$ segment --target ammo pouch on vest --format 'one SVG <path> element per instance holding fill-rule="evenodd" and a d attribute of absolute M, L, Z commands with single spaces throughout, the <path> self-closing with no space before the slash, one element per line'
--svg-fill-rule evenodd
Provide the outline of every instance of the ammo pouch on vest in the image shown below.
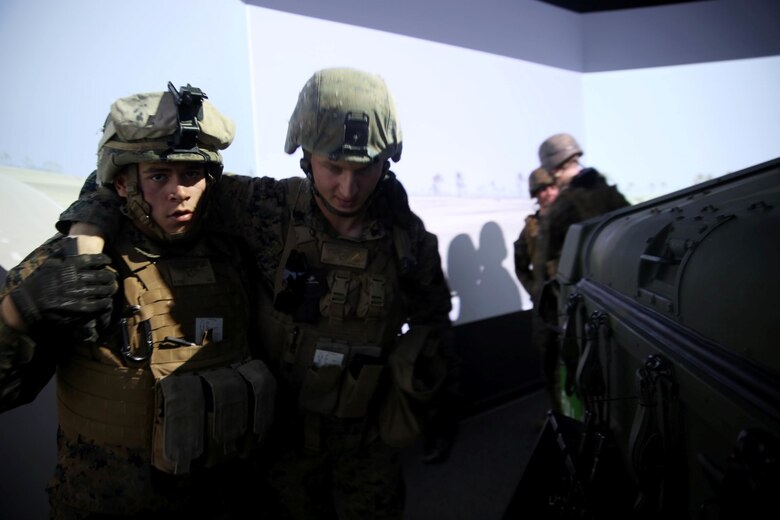
<path fill-rule="evenodd" d="M 152 465 L 166 473 L 180 474 L 189 472 L 192 463 L 196 461 L 208 467 L 236 456 L 246 455 L 247 451 L 266 433 L 272 421 L 276 387 L 276 382 L 266 365 L 261 360 L 253 360 L 234 367 L 226 367 L 198 372 L 173 374 L 158 381 L 156 385 L 156 404 L 152 440 Z"/>
<path fill-rule="evenodd" d="M 403 448 L 413 444 L 421 432 L 425 406 L 436 394 L 446 378 L 447 370 L 445 360 L 438 355 L 438 341 L 431 337 L 433 327 L 416 326 L 401 337 L 394 351 L 390 354 L 388 362 L 392 375 L 392 383 L 385 400 L 380 410 L 379 421 L 380 436 L 385 443 L 394 447 Z"/>
<path fill-rule="evenodd" d="M 322 338 L 317 343 L 311 365 L 306 372 L 299 396 L 299 407 L 303 410 L 323 415 L 331 415 L 341 418 L 360 418 L 367 414 L 368 406 L 376 390 L 378 382 L 385 365 L 380 346 L 357 346 Z"/>

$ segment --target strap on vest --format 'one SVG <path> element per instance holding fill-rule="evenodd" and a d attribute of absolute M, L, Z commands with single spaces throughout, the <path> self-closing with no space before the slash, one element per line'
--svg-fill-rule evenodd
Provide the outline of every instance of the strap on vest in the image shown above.
<path fill-rule="evenodd" d="M 209 410 L 207 417 L 208 448 L 209 458 L 206 462 L 206 467 L 222 460 L 224 456 L 234 454 L 237 450 L 237 443 L 240 437 L 246 432 L 248 419 L 247 415 L 248 403 L 247 386 L 239 373 L 231 368 L 224 367 L 219 369 L 206 371 L 200 374 L 209 389 L 212 403 L 207 404 Z"/>
<path fill-rule="evenodd" d="M 334 320 L 342 320 L 348 312 L 347 296 L 348 297 L 351 274 L 347 271 L 335 271 L 329 298 L 330 302 L 329 309 L 330 318 Z"/>
<path fill-rule="evenodd" d="M 155 419 L 152 464 L 159 469 L 167 473 L 180 474 L 189 472 L 191 462 L 203 454 L 204 444 L 205 400 L 202 390 L 201 378 L 195 374 L 182 374 L 164 378 L 158 383 L 160 406 L 164 405 L 162 416 Z"/>
<path fill-rule="evenodd" d="M 239 366 L 238 370 L 252 388 L 250 405 L 252 412 L 252 420 L 251 425 L 253 433 L 261 437 L 266 434 L 273 422 L 274 409 L 277 385 L 274 377 L 265 363 L 260 360 L 253 360 Z"/>
<path fill-rule="evenodd" d="M 385 278 L 380 276 L 371 276 L 368 282 L 368 288 L 361 289 L 367 293 L 367 297 L 364 303 L 359 304 L 357 315 L 366 319 L 375 319 L 381 316 L 385 303 Z"/>

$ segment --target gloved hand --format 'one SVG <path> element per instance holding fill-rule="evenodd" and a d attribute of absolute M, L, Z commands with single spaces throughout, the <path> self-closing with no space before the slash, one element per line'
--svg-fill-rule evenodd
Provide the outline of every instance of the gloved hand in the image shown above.
<path fill-rule="evenodd" d="M 52 328 L 57 332 L 73 332 L 77 329 L 87 326 L 91 329 L 103 330 L 109 325 L 112 309 L 112 297 L 118 287 L 115 273 L 107 267 L 111 259 L 105 254 L 74 254 L 74 240 L 66 237 L 59 249 L 55 250 L 35 271 L 10 293 L 14 305 L 27 326 L 34 332 L 42 327 Z M 86 336 L 96 336 L 91 333 Z"/>

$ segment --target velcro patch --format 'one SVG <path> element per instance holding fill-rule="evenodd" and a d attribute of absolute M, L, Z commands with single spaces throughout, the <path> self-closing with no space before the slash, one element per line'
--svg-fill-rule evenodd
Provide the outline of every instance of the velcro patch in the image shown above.
<path fill-rule="evenodd" d="M 185 286 L 192 285 L 211 284 L 215 282 L 215 276 L 209 258 L 187 258 L 185 259 L 178 259 L 170 261 L 169 266 L 171 281 L 174 286 Z"/>
<path fill-rule="evenodd" d="M 325 242 L 322 247 L 321 257 L 320 259 L 322 263 L 359 269 L 365 269 L 368 262 L 368 249 L 360 246 L 334 242 Z"/>

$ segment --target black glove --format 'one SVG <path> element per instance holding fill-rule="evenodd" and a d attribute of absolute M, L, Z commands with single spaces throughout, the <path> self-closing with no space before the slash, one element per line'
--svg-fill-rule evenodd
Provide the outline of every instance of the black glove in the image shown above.
<path fill-rule="evenodd" d="M 115 273 L 107 268 L 111 258 L 103 254 L 72 254 L 75 240 L 70 238 L 64 238 L 61 247 L 43 262 L 35 271 L 10 293 L 13 303 L 27 326 L 36 330 L 42 327 L 52 328 L 56 331 L 65 331 L 72 332 L 76 329 L 87 326 L 92 329 L 104 330 L 110 322 L 112 309 L 112 297 L 118 288 Z"/>

